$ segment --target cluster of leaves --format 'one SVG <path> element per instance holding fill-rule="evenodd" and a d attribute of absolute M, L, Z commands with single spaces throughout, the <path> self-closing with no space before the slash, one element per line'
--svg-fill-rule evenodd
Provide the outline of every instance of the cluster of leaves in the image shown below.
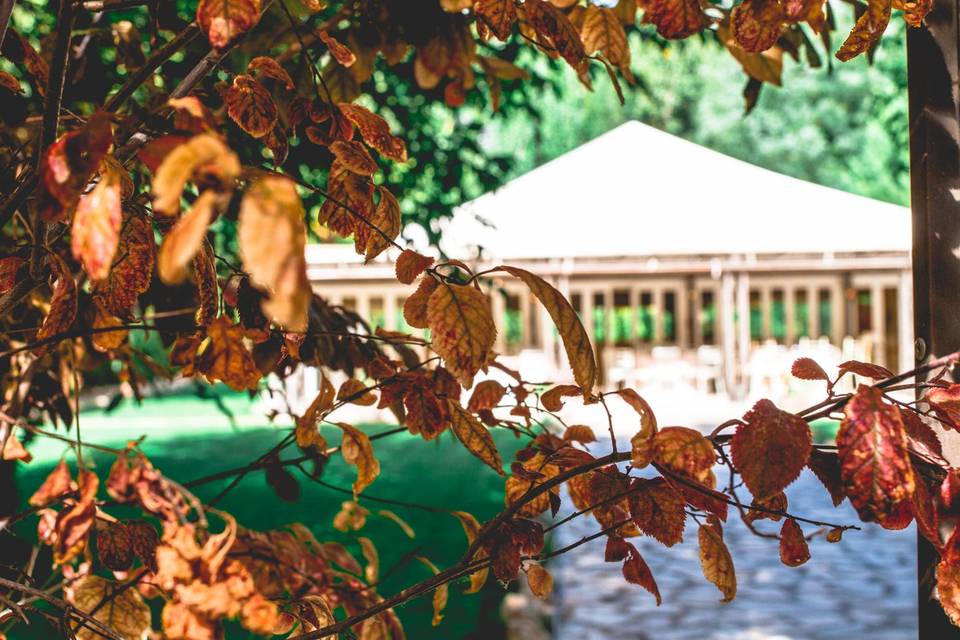
<path fill-rule="evenodd" d="M 575 311 L 559 291 L 533 273 L 506 265 L 476 273 L 463 261 L 439 261 L 399 245 L 401 200 L 385 178 L 410 163 L 411 155 L 386 106 L 359 96 L 381 65 L 409 67 L 419 89 L 453 109 L 465 103 L 481 76 L 495 106 L 503 83 L 526 77 L 495 42 L 507 40 L 568 64 L 587 85 L 593 62 L 606 70 L 618 92 L 632 79 L 626 27 L 636 23 L 638 11 L 666 38 L 682 38 L 706 29 L 717 35 L 756 81 L 763 66 L 809 28 L 827 33 L 823 2 L 742 4 L 731 10 L 690 0 L 620 1 L 615 8 L 564 0 L 359 1 L 332 5 L 306 0 L 294 11 L 282 0 L 201 0 L 189 24 L 151 5 L 149 49 L 130 23 L 109 31 L 126 79 L 93 96 L 74 73 L 91 41 L 78 35 L 103 17 L 65 0 L 59 7 L 55 36 L 40 52 L 20 33 L 8 28 L 2 50 L 24 79 L 2 72 L 3 91 L 20 92 L 30 115 L 4 131 L 3 156 L 12 168 L 0 216 L 9 253 L 0 258 L 0 288 L 3 461 L 29 463 L 28 437 L 58 438 L 74 446 L 77 473 L 60 463 L 15 520 L 36 517 L 39 544 L 49 547 L 63 597 L 29 584 L 4 578 L 3 622 L 13 625 L 35 612 L 79 637 L 140 637 L 157 627 L 169 638 L 216 638 L 229 619 L 256 633 L 317 639 L 355 628 L 364 639 L 403 637 L 394 606 L 433 590 L 434 624 L 441 620 L 450 582 L 469 576 L 471 593 L 481 588 L 490 570 L 503 583 L 525 572 L 535 594 L 548 596 L 553 579 L 541 562 L 568 549 L 544 552 L 544 534 L 574 517 L 591 514 L 608 540 L 605 558 L 623 564 L 624 577 L 660 598 L 654 577 L 631 539 L 645 534 L 670 547 L 681 540 L 688 518 L 696 521 L 703 572 L 728 601 L 737 593 L 734 565 L 722 535 L 732 505 L 752 531 L 779 539 L 782 561 L 794 567 L 809 558 L 808 539 L 821 533 L 836 542 L 845 526 L 812 521 L 788 511 L 784 489 L 809 465 L 838 502 L 848 496 L 863 519 L 898 529 L 914 520 L 944 557 L 938 573 L 942 603 L 955 619 L 960 608 L 960 542 L 940 537 L 939 521 L 954 517 L 959 474 L 942 459 L 937 438 L 915 406 L 898 403 L 886 393 L 903 378 L 872 365 L 850 361 L 833 380 L 812 362 L 797 361 L 796 376 L 827 382 L 827 400 L 797 415 L 764 401 L 708 436 L 684 427 L 659 427 L 651 407 L 633 390 L 599 393 L 594 352 Z M 236 479 L 261 468 L 281 497 L 293 497 L 296 480 L 285 467 L 312 462 L 315 479 L 333 454 L 356 468 L 353 497 L 332 520 L 339 530 L 360 531 L 370 513 L 359 502 L 382 472 L 370 435 L 334 415 L 350 402 L 390 409 L 404 429 L 429 441 L 448 430 L 465 448 L 505 479 L 505 509 L 485 523 L 455 511 L 468 541 L 462 560 L 442 570 L 424 557 L 434 576 L 390 596 L 378 594 L 378 553 L 372 540 L 360 538 L 364 564 L 336 543 L 319 541 L 300 524 L 266 532 L 247 530 L 153 466 L 135 441 L 120 451 L 99 446 L 116 456 L 103 492 L 82 451 L 95 445 L 41 426 L 73 423 L 87 374 L 115 364 L 122 384 L 138 394 L 145 375 L 192 377 L 255 393 L 269 374 L 283 378 L 302 365 L 322 371 L 321 391 L 279 445 L 235 472 Z M 430 340 L 370 328 L 364 319 L 310 290 L 304 253 L 309 225 L 350 240 L 364 258 L 395 257 L 397 280 L 414 287 L 402 311 L 409 326 L 429 330 Z M 554 320 L 571 366 L 573 383 L 544 388 L 498 362 L 491 298 L 494 277 L 521 280 Z M 588 450 L 595 432 L 587 426 L 552 427 L 567 397 L 606 409 L 613 395 L 637 411 L 640 424 L 629 451 L 619 452 L 610 425 L 612 453 L 597 457 Z M 926 384 L 929 417 L 960 431 L 960 388 L 936 378 Z M 860 19 L 838 55 L 844 59 L 870 47 L 879 36 L 892 5 L 876 2 Z M 836 453 L 812 447 L 806 421 L 845 409 Z M 506 429 L 528 440 L 506 472 L 490 430 Z M 164 346 L 162 358 L 134 346 L 132 332 L 157 332 Z M 836 380 L 848 374 L 881 381 L 851 394 L 835 394 Z M 292 149 L 312 157 L 317 173 L 298 175 L 285 163 Z M 218 253 L 218 229 L 235 228 L 238 259 Z M 556 517 L 565 487 L 576 513 L 545 527 L 545 513 Z M 173 60 L 200 43 L 184 70 L 166 75 Z M 333 423 L 343 436 L 331 447 L 318 429 Z M 730 484 L 721 490 L 714 469 L 718 461 L 729 468 Z M 475 378 L 492 367 L 505 374 L 511 384 Z M 784 522 L 778 534 L 758 529 L 764 519 Z M 308 215 L 302 198 L 308 194 L 322 203 Z M 919 21 L 925 8 L 910 5 L 907 22 Z M 738 497 L 739 478 L 753 496 L 748 505 Z M 326 376 L 333 371 L 347 376 L 337 390 Z M 153 621 L 149 601 L 162 601 L 162 615 Z M 302 455 L 285 461 L 280 453 L 295 445 Z M 932 372 L 954 361 L 948 358 L 916 372 Z M 118 518 L 132 507 L 143 517 Z M 823 528 L 804 535 L 802 523 Z"/>

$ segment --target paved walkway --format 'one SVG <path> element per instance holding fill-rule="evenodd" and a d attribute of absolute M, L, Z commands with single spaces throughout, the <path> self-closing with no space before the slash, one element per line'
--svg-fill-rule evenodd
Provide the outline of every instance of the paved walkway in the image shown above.
<path fill-rule="evenodd" d="M 651 594 L 624 581 L 618 563 L 603 563 L 604 539 L 590 542 L 557 559 L 552 566 L 556 582 L 555 595 L 554 638 L 563 640 L 911 640 L 917 634 L 915 547 L 914 527 L 893 533 L 865 524 L 862 531 L 848 531 L 839 544 L 829 544 L 821 537 L 811 542 L 811 561 L 796 569 L 781 565 L 776 542 L 754 536 L 741 524 L 738 514 L 732 513 L 724 534 L 734 559 L 740 588 L 733 603 L 720 604 L 720 592 L 703 578 L 699 563 L 695 525 L 687 528 L 684 542 L 668 550 L 651 538 L 637 538 L 637 544 L 657 580 L 664 602 L 658 609 Z M 816 519 L 852 523 L 857 521 L 848 502 L 835 510 L 822 486 L 808 471 L 787 490 L 791 511 Z M 595 519 L 583 516 L 560 528 L 552 544 L 560 547 L 599 530 Z"/>

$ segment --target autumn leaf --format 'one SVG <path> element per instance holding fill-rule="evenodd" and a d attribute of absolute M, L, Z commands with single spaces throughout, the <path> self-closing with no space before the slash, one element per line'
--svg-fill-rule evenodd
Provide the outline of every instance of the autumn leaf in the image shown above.
<path fill-rule="evenodd" d="M 930 452 L 939 456 L 943 456 L 942 444 L 939 437 L 932 427 L 928 424 L 916 413 L 912 411 L 901 411 L 901 415 L 907 435 L 914 444 L 920 444 Z"/>
<path fill-rule="evenodd" d="M 487 297 L 477 289 L 468 285 L 459 285 L 443 282 L 431 295 L 428 301 L 426 313 L 433 349 L 442 357 L 447 369 L 454 375 L 464 388 L 472 388 L 475 374 L 486 367 L 491 358 L 491 353 L 496 337 L 496 328 Z"/>
<path fill-rule="evenodd" d="M 62 459 L 50 473 L 41 485 L 31 496 L 28 501 L 31 506 L 38 507 L 46 506 L 56 501 L 62 496 L 70 490 L 71 474 L 67 463 Z"/>
<path fill-rule="evenodd" d="M 527 20 L 538 36 L 548 48 L 552 48 L 575 70 L 579 72 L 586 68 L 586 56 L 583 43 L 579 33 L 568 17 L 553 5 L 543 0 L 528 0 L 523 4 Z"/>
<path fill-rule="evenodd" d="M 907 525 L 901 521 L 903 510 L 909 506 L 915 486 L 915 480 L 908 452 L 906 434 L 898 407 L 883 400 L 881 389 L 861 384 L 848 404 L 836 438 L 842 476 L 846 492 L 863 521 L 876 521 L 883 526 Z"/>
<path fill-rule="evenodd" d="M 247 190 L 241 203 L 237 234 L 243 265 L 255 283 L 266 288 L 270 295 L 261 303 L 264 314 L 274 319 L 283 327 L 292 331 L 304 331 L 307 327 L 307 315 L 312 294 L 306 272 L 305 246 L 306 242 L 305 212 L 294 183 L 285 177 L 267 176 L 256 182 Z"/>
<path fill-rule="evenodd" d="M 236 39 L 256 25 L 260 18 L 260 0 L 200 0 L 197 6 L 196 20 L 215 49 L 224 49 Z"/>
<path fill-rule="evenodd" d="M 102 280 L 107 276 L 116 252 L 122 220 L 120 176 L 107 165 L 102 165 L 101 178 L 97 184 L 88 194 L 81 196 L 73 220 L 71 232 L 71 246 L 74 257 L 80 260 L 85 270 L 92 280 Z"/>
<path fill-rule="evenodd" d="M 371 441 L 365 433 L 346 423 L 335 423 L 343 432 L 343 438 L 341 442 L 341 454 L 346 462 L 357 467 L 357 477 L 353 484 L 354 495 L 358 495 L 375 480 L 380 473 L 380 465 L 373 451 Z"/>
<path fill-rule="evenodd" d="M 503 265 L 500 269 L 522 280 L 545 307 L 556 326 L 561 338 L 577 384 L 579 385 L 585 398 L 591 394 L 597 378 L 597 366 L 592 346 L 588 336 L 573 308 L 560 292 L 541 278 L 525 270 Z"/>
<path fill-rule="evenodd" d="M 628 582 L 642 587 L 654 595 L 658 607 L 662 603 L 659 590 L 655 580 L 647 564 L 634 545 L 627 543 L 628 547 L 628 552 L 621 571 Z"/>
<path fill-rule="evenodd" d="M 912 27 L 919 28 L 923 23 L 924 19 L 933 6 L 932 0 L 893 0 L 892 5 L 893 10 L 903 11 L 903 18 L 906 23 Z"/>
<path fill-rule="evenodd" d="M 850 373 L 875 380 L 881 380 L 892 377 L 894 374 L 888 369 L 879 365 L 854 360 L 842 362 L 838 367 L 840 376 Z"/>
<path fill-rule="evenodd" d="M 506 392 L 506 389 L 498 382 L 494 380 L 485 380 L 478 383 L 475 387 L 468 403 L 467 410 L 472 413 L 475 413 L 482 410 L 490 410 L 496 408 Z"/>
<path fill-rule="evenodd" d="M 247 67 L 247 71 L 252 74 L 256 73 L 264 77 L 272 79 L 282 83 L 287 90 L 294 90 L 295 86 L 292 79 L 285 69 L 273 58 L 266 56 L 257 56 L 251 60 Z"/>
<path fill-rule="evenodd" d="M 531 591 L 535 596 L 543 600 L 547 600 L 552 592 L 554 583 L 553 578 L 549 571 L 539 564 L 531 563 L 526 570 L 527 581 Z"/>
<path fill-rule="evenodd" d="M 169 284 L 177 284 L 186 279 L 191 264 L 205 240 L 209 226 L 220 209 L 226 206 L 227 200 L 223 195 L 211 190 L 205 190 L 197 197 L 186 214 L 182 216 L 165 236 L 160 247 L 157 259 L 158 274 L 162 282 Z"/>
<path fill-rule="evenodd" d="M 153 275 L 156 252 L 156 247 L 151 224 L 146 218 L 136 215 L 130 215 L 123 223 L 115 257 L 106 279 L 93 284 L 93 296 L 103 307 L 113 315 L 122 318 L 129 318 L 133 307 L 141 294 L 148 289 Z"/>
<path fill-rule="evenodd" d="M 224 99 L 229 117 L 244 131 L 255 138 L 261 138 L 270 134 L 277 122 L 278 116 L 277 106 L 272 97 L 265 87 L 252 77 L 245 74 L 235 76 L 232 85 L 225 92 Z"/>
<path fill-rule="evenodd" d="M 829 382 L 829 377 L 820 365 L 811 358 L 802 357 L 795 360 L 791 367 L 791 373 L 794 377 L 805 380 L 820 380 Z"/>
<path fill-rule="evenodd" d="M 407 162 L 407 150 L 403 140 L 393 135 L 386 121 L 380 116 L 357 104 L 339 103 L 339 107 L 343 115 L 356 126 L 366 144 L 377 151 L 386 158 L 399 162 Z"/>
<path fill-rule="evenodd" d="M 836 54 L 838 60 L 847 61 L 863 53 L 872 47 L 880 38 L 887 27 L 891 14 L 891 0 L 868 0 L 866 11 L 861 15 Z"/>
<path fill-rule="evenodd" d="M 646 3 L 643 19 L 643 23 L 651 23 L 655 25 L 659 35 L 668 39 L 680 39 L 685 38 L 703 29 L 706 23 L 706 18 L 698 0 L 650 0 Z"/>
<path fill-rule="evenodd" d="M 422 255 L 410 249 L 404 249 L 398 257 L 396 263 L 396 276 L 398 281 L 404 284 L 412 284 L 417 277 L 433 264 L 433 259 Z"/>
<path fill-rule="evenodd" d="M 0 295 L 4 294 L 14 287 L 18 279 L 17 276 L 20 268 L 26 264 L 26 260 L 21 257 L 12 255 L 0 258 Z"/>
<path fill-rule="evenodd" d="M 722 602 L 728 602 L 734 599 L 737 589 L 737 584 L 734 566 L 730 553 L 724 541 L 721 526 L 715 522 L 709 522 L 700 526 L 698 532 L 699 554 L 703 575 L 718 588 L 723 595 Z"/>
<path fill-rule="evenodd" d="M 710 441 L 697 431 L 689 428 L 673 426 L 665 428 L 659 431 L 654 438 L 653 447 L 653 458 L 655 462 L 672 471 L 702 481 L 711 470 L 714 464 L 716 455 L 713 446 Z"/>
<path fill-rule="evenodd" d="M 464 531 L 467 541 L 468 546 L 472 546 L 478 535 L 481 527 L 479 523 L 473 515 L 467 512 L 461 511 L 454 511 L 450 514 L 458 519 Z M 470 574 L 470 587 L 463 592 L 467 594 L 477 593 L 484 585 L 488 577 L 489 569 L 485 567 L 477 571 Z M 482 549 L 479 549 L 473 559 L 482 559 L 487 556 L 486 551 Z"/>
<path fill-rule="evenodd" d="M 581 29 L 581 36 L 586 54 L 590 55 L 598 52 L 602 53 L 609 62 L 620 69 L 626 75 L 630 75 L 630 51 L 626 33 L 620 20 L 612 9 L 591 4 L 587 5 Z"/>
<path fill-rule="evenodd" d="M 75 280 L 64 260 L 55 254 L 51 254 L 48 259 L 51 269 L 52 285 L 52 295 L 48 312 L 35 338 L 39 343 L 64 333 L 70 328 L 76 318 L 78 303 L 78 293 Z M 35 353 L 41 354 L 49 351 L 49 346 L 42 346 L 34 349 Z"/>
<path fill-rule="evenodd" d="M 951 384 L 945 388 L 938 387 L 931 389 L 924 395 L 924 399 L 942 422 L 951 427 L 955 430 L 960 431 L 960 384 Z"/>
<path fill-rule="evenodd" d="M 443 611 L 447 605 L 449 593 L 448 592 L 448 584 L 442 584 L 434 591 L 432 600 L 433 614 L 431 624 L 434 628 L 439 625 L 443 618 Z M 425 565 L 436 575 L 441 572 L 432 561 L 422 556 L 416 558 Z"/>
<path fill-rule="evenodd" d="M 782 526 L 780 533 L 780 558 L 782 563 L 791 567 L 796 567 L 802 565 L 810 559 L 809 547 L 801 529 L 797 522 L 792 518 L 787 518 Z"/>
<path fill-rule="evenodd" d="M 346 168 L 355 173 L 368 176 L 372 175 L 378 170 L 378 165 L 366 149 L 362 143 L 352 140 L 348 141 L 342 140 L 336 140 L 329 145 L 330 150 Z"/>
<path fill-rule="evenodd" d="M 348 68 L 352 66 L 356 63 L 357 59 L 356 55 L 346 46 L 340 42 L 325 30 L 320 30 L 316 32 L 319 38 L 327 47 L 332 57 L 343 66 Z"/>
<path fill-rule="evenodd" d="M 652 479 L 637 479 L 629 496 L 630 513 L 633 520 L 644 533 L 653 537 L 666 546 L 670 547 L 682 541 L 686 517 L 685 502 L 662 477 Z"/>
<path fill-rule="evenodd" d="M 474 9 L 479 19 L 498 39 L 505 41 L 509 38 L 517 18 L 517 11 L 513 0 L 477 0 Z"/>
<path fill-rule="evenodd" d="M 733 9 L 730 17 L 731 29 L 736 42 L 746 51 L 752 53 L 759 53 L 768 49 L 776 43 L 783 30 L 783 23 L 786 18 L 779 2 L 763 0 L 745 0 Z"/>
<path fill-rule="evenodd" d="M 376 403 L 377 399 L 376 397 L 363 382 L 355 378 L 350 378 L 343 383 L 337 393 L 337 400 L 340 402 L 347 402 L 363 406 L 370 406 Z"/>
<path fill-rule="evenodd" d="M 487 428 L 457 402 L 448 398 L 447 405 L 452 429 L 457 438 L 465 448 L 499 474 L 504 475 L 502 460 L 492 437 Z"/>
<path fill-rule="evenodd" d="M 12 75 L 4 71 L 0 71 L 0 87 L 16 94 L 24 93 L 19 81 Z"/>
<path fill-rule="evenodd" d="M 110 115 L 103 111 L 96 111 L 82 128 L 67 133 L 58 138 L 43 154 L 40 168 L 43 190 L 38 200 L 38 209 L 43 219 L 49 222 L 61 219 L 64 213 L 73 208 L 104 159 L 113 141 Z"/>
<path fill-rule="evenodd" d="M 505 503 L 508 507 L 524 498 L 529 491 L 559 475 L 560 471 L 559 467 L 555 464 L 548 463 L 543 454 L 538 454 L 523 462 L 516 462 L 511 465 L 512 473 L 507 479 L 505 485 Z M 551 502 L 550 492 L 559 495 L 558 489 L 552 489 L 529 500 L 518 509 L 517 514 L 521 516 L 535 518 L 550 508 Z"/>
<path fill-rule="evenodd" d="M 835 453 L 822 452 L 814 448 L 811 453 L 807 464 L 829 493 L 834 506 L 838 506 L 844 500 L 845 496 L 840 470 L 840 463 Z"/>
<path fill-rule="evenodd" d="M 363 253 L 367 262 L 376 257 L 391 246 L 392 242 L 400 233 L 402 224 L 400 206 L 395 196 L 385 186 L 378 186 L 379 201 L 370 220 L 370 224 L 359 226 L 355 233 L 356 248 L 359 253 Z"/>
<path fill-rule="evenodd" d="M 404 303 L 403 310 L 404 318 L 408 324 L 412 327 L 424 329 L 428 327 L 427 312 L 427 305 L 430 298 L 439 285 L 439 281 L 429 275 L 425 275 L 421 279 L 417 289 L 407 299 Z"/>
<path fill-rule="evenodd" d="M 960 561 L 956 558 L 942 559 L 937 566 L 936 572 L 937 576 L 937 593 L 940 603 L 951 622 L 955 625 L 960 626 Z"/>
<path fill-rule="evenodd" d="M 260 374 L 252 355 L 243 342 L 244 332 L 242 327 L 234 324 L 225 316 L 220 316 L 207 326 L 207 340 L 197 359 L 197 370 L 212 381 L 222 381 L 235 391 L 254 390 L 259 387 Z"/>
<path fill-rule="evenodd" d="M 164 157 L 153 177 L 152 190 L 155 196 L 153 206 L 154 211 L 163 215 L 175 215 L 180 209 L 179 203 L 185 184 L 198 172 L 203 171 L 206 185 L 208 179 L 215 178 L 223 191 L 229 189 L 240 172 L 239 158 L 217 137 L 211 134 L 200 134 L 177 146 Z"/>
<path fill-rule="evenodd" d="M 758 501 L 764 501 L 779 493 L 799 476 L 809 457 L 812 446 L 812 433 L 806 422 L 793 414 L 781 410 L 768 400 L 761 400 L 744 416 L 731 441 L 731 453 L 733 464 L 742 476 L 747 487 Z"/>
<path fill-rule="evenodd" d="M 94 348 L 102 352 L 108 352 L 121 347 L 127 341 L 129 330 L 122 328 L 122 321 L 108 312 L 96 299 L 93 304 L 94 318 L 91 326 L 95 331 L 91 337 Z"/>
<path fill-rule="evenodd" d="M 74 606 L 125 638 L 142 638 L 151 630 L 151 614 L 149 606 L 144 602 L 137 588 L 122 588 L 122 584 L 109 581 L 97 575 L 87 575 L 74 585 L 72 601 Z M 98 639 L 103 636 L 95 629 L 82 626 L 76 630 L 76 635 L 79 640 L 89 640 Z"/>

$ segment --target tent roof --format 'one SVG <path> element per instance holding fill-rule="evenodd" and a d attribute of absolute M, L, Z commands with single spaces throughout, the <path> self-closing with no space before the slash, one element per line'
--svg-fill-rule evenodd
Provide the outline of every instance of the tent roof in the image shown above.
<path fill-rule="evenodd" d="M 796 179 L 729 157 L 635 121 L 627 123 L 514 180 L 499 189 L 461 206 L 444 230 L 444 247 L 452 256 L 475 256 L 478 245 L 490 259 L 597 258 L 693 255 L 874 252 L 910 250 L 911 228 L 909 209 Z"/>

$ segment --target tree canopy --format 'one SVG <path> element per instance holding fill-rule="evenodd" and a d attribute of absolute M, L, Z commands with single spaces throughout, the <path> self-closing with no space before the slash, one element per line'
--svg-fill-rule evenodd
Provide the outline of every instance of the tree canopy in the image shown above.
<path fill-rule="evenodd" d="M 404 637 L 396 606 L 430 593 L 437 623 L 457 582 L 474 594 L 490 577 L 507 585 L 523 573 L 535 595 L 548 597 L 553 580 L 544 562 L 573 548 L 545 549 L 544 534 L 578 516 L 595 518 L 607 561 L 621 564 L 624 579 L 660 599 L 657 583 L 634 540 L 645 535 L 671 548 L 694 523 L 704 576 L 727 602 L 738 592 L 735 565 L 723 537 L 734 516 L 756 534 L 777 540 L 781 561 L 795 567 L 809 560 L 811 538 L 836 542 L 857 525 L 813 520 L 790 510 L 785 490 L 806 467 L 816 473 L 836 505 L 848 498 L 864 521 L 897 530 L 913 522 L 942 555 L 937 573 L 940 601 L 953 620 L 960 621 L 960 538 L 939 526 L 956 518 L 960 471 L 948 466 L 932 423 L 960 431 L 959 388 L 941 377 L 955 353 L 900 375 L 864 362 L 845 362 L 833 376 L 805 358 L 795 362 L 792 375 L 823 387 L 824 401 L 793 414 L 765 400 L 706 435 L 685 426 L 659 426 L 653 408 L 633 389 L 600 389 L 595 354 L 576 312 L 558 289 L 536 274 L 507 264 L 478 270 L 458 259 L 421 254 L 404 241 L 404 223 L 418 223 L 436 238 L 438 216 L 510 175 L 512 149 L 487 149 L 483 135 L 491 118 L 561 117 L 572 112 L 544 95 L 572 96 L 553 66 L 566 64 L 580 83 L 639 106 L 638 94 L 669 104 L 654 69 L 684 37 L 690 75 L 701 66 L 733 59 L 744 73 L 746 107 L 768 99 L 764 84 L 805 83 L 812 96 L 821 82 L 783 71 L 785 57 L 822 66 L 838 34 L 836 7 L 819 0 L 748 0 L 733 7 L 695 0 L 622 0 L 611 6 L 573 0 L 206 0 L 172 3 L 132 0 L 62 0 L 57 6 L 0 0 L 2 123 L 0 130 L 0 216 L 5 250 L 0 261 L 0 430 L 4 470 L 30 463 L 32 443 L 50 437 L 72 449 L 24 505 L 8 505 L 5 522 L 37 525 L 31 551 L 0 574 L 0 622 L 10 631 L 27 622 L 46 620 L 61 636 L 127 638 L 158 631 L 168 638 L 217 638 L 230 621 L 255 634 L 309 640 L 350 631 L 365 639 Z M 302 366 L 320 370 L 319 393 L 304 411 L 287 411 L 291 426 L 277 445 L 230 471 L 192 478 L 170 478 L 146 456 L 134 422 L 125 448 L 84 440 L 78 418 L 80 395 L 94 383 L 113 383 L 138 398 L 147 379 L 183 377 L 257 394 L 270 376 L 285 379 Z M 483 522 L 463 510 L 441 514 L 463 525 L 461 559 L 442 567 L 423 557 L 433 576 L 393 593 L 381 593 L 377 544 L 363 534 L 367 488 L 390 480 L 390 460 L 377 457 L 377 441 L 405 431 L 425 441 L 451 437 L 504 481 L 504 510 Z M 362 557 L 296 523 L 264 532 L 197 498 L 191 489 L 227 476 L 229 493 L 248 474 L 263 472 L 280 497 L 290 497 L 294 468 L 317 480 L 334 455 L 356 470 L 350 498 L 332 518 L 337 529 L 355 536 Z M 386 255 L 410 293 L 403 311 L 408 326 L 429 331 L 421 336 L 383 331 L 309 286 L 304 246 L 316 236 L 350 241 L 367 261 Z M 543 305 L 556 326 L 571 369 L 566 381 L 531 381 L 498 360 L 491 304 L 494 278 L 516 278 Z M 856 18 L 835 57 L 873 56 L 895 9 L 909 25 L 920 26 L 929 3 L 872 0 L 846 7 Z M 837 114 L 811 106 L 779 122 L 755 118 L 757 159 L 793 150 L 789 138 L 778 147 L 765 128 L 795 128 L 807 117 L 813 137 L 859 151 L 862 140 L 827 121 Z M 878 196 L 900 198 L 900 153 L 891 141 L 889 153 L 852 172 L 853 162 L 823 169 L 856 181 L 874 169 L 891 177 L 875 186 Z M 705 107 L 683 91 L 678 102 L 696 136 L 716 135 L 728 110 Z M 340 417 L 349 404 L 375 405 L 395 415 L 397 428 L 373 435 Z M 629 450 L 618 449 L 609 403 L 625 403 L 637 413 Z M 872 94 L 898 91 L 883 75 L 859 70 L 868 80 L 837 104 L 871 103 Z M 813 445 L 807 422 L 826 416 L 842 417 L 836 448 Z M 567 425 L 563 405 L 575 401 L 595 411 L 596 425 Z M 490 433 L 514 433 L 524 446 L 507 462 Z M 891 392 L 922 387 L 923 404 L 903 404 Z M 99 475 L 89 462 L 92 451 L 111 455 L 110 472 Z M 610 453 L 595 456 L 590 446 L 608 427 Z M 39 562 L 51 580 L 41 589 L 32 579 Z M 846 375 L 862 382 L 849 394 L 836 385 Z M 572 503 L 573 515 L 556 518 L 563 499 Z M 338 440 L 328 443 L 319 425 L 335 428 Z M 898 124 L 896 109 L 881 117 Z"/>

